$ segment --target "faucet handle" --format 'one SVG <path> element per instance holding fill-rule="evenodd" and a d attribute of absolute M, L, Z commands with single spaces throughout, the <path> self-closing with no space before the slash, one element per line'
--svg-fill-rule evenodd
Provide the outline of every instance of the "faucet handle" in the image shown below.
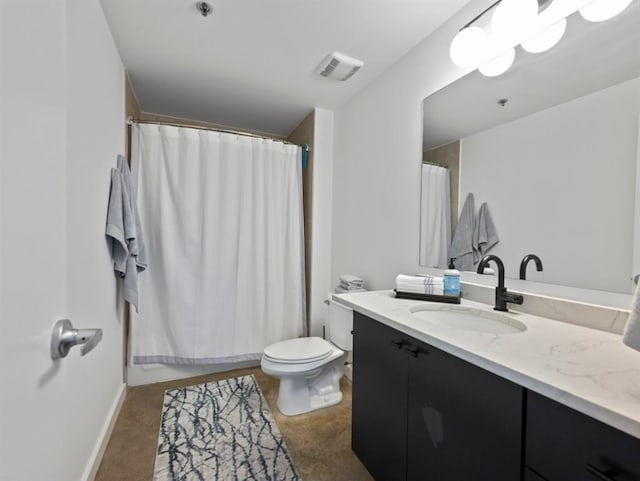
<path fill-rule="evenodd" d="M 503 295 L 503 299 L 507 302 L 516 304 L 520 305 L 523 304 L 524 299 L 522 295 L 516 294 L 506 291 L 505 291 Z"/>

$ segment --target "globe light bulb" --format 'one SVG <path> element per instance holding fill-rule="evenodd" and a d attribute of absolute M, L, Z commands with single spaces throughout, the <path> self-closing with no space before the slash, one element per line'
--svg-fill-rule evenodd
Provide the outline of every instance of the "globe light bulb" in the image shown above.
<path fill-rule="evenodd" d="M 509 48 L 508 50 L 479 67 L 479 71 L 484 75 L 490 77 L 495 77 L 507 71 L 512 64 L 515 58 L 515 48 Z"/>
<path fill-rule="evenodd" d="M 481 59 L 486 58 L 486 52 L 489 41 L 487 33 L 483 29 L 473 26 L 462 29 L 454 38 L 450 47 L 450 57 L 455 64 L 462 67 L 476 67 L 481 61 Z"/>
<path fill-rule="evenodd" d="M 491 27 L 492 35 L 498 39 L 504 44 L 511 45 L 518 40 L 520 35 L 532 25 L 538 13 L 538 4 L 537 0 L 502 0 L 497 6 L 493 14 L 491 21 Z"/>
<path fill-rule="evenodd" d="M 580 9 L 580 13 L 585 20 L 595 22 L 605 21 L 614 17 L 623 11 L 630 4 L 632 0 L 595 0 Z"/>
<path fill-rule="evenodd" d="M 536 33 L 522 42 L 521 45 L 524 50 L 531 53 L 538 53 L 546 51 L 556 45 L 561 39 L 565 32 L 567 24 L 566 19 L 562 19 L 562 20 L 541 31 Z"/>

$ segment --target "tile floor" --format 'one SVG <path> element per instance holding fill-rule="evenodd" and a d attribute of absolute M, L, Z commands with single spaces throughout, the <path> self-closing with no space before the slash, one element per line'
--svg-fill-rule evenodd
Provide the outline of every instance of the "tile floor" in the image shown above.
<path fill-rule="evenodd" d="M 343 399 L 339 405 L 298 416 L 286 417 L 279 413 L 276 406 L 279 381 L 266 375 L 258 368 L 251 368 L 143 386 L 130 387 L 106 450 L 95 481 L 152 481 L 155 456 L 164 390 L 243 375 L 254 374 L 285 440 L 303 481 L 374 481 L 351 450 L 351 383 L 344 377 L 342 381 Z"/>

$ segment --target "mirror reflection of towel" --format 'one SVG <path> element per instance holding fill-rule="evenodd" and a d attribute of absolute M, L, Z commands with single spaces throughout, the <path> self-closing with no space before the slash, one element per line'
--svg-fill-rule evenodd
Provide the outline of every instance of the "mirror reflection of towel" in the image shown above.
<path fill-rule="evenodd" d="M 625 327 L 622 339 L 624 344 L 636 350 L 640 351 L 640 282 L 636 287 L 632 302 L 631 311 Z"/>
<path fill-rule="evenodd" d="M 477 221 L 475 224 L 473 239 L 474 263 L 478 263 L 487 252 L 499 242 L 496 228 L 489 211 L 487 203 L 483 203 L 479 210 Z"/>
<path fill-rule="evenodd" d="M 454 262 L 455 268 L 461 271 L 473 271 L 475 258 L 473 244 L 475 228 L 475 202 L 473 194 L 469 193 L 465 200 L 456 229 L 449 253 L 449 258 L 455 258 Z"/>

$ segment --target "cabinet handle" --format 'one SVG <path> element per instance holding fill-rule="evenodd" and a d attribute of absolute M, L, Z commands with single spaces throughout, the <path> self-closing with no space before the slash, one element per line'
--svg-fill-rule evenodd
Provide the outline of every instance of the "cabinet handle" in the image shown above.
<path fill-rule="evenodd" d="M 412 357 L 417 358 L 418 356 L 422 351 L 418 348 L 413 348 L 409 346 L 405 347 L 404 346 L 404 350 L 412 356 Z"/>
<path fill-rule="evenodd" d="M 400 340 L 402 341 L 391 341 L 389 342 L 397 348 L 397 349 L 401 349 L 406 345 L 410 345 L 410 343 Z"/>
<path fill-rule="evenodd" d="M 592 475 L 603 481 L 617 481 L 614 479 L 618 474 L 612 469 L 608 469 L 607 471 L 603 471 L 594 466 L 590 464 L 587 464 L 586 469 Z"/>

